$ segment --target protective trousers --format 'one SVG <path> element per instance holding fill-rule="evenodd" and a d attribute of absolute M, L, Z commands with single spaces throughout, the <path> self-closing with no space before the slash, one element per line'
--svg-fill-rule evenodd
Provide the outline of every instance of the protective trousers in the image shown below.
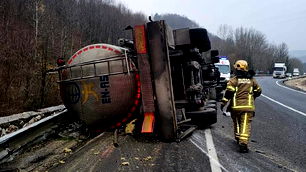
<path fill-rule="evenodd" d="M 248 144 L 251 132 L 251 123 L 253 115 L 254 112 L 247 112 L 233 111 L 231 116 L 233 120 L 234 126 L 234 130 L 235 138 L 239 144 Z"/>

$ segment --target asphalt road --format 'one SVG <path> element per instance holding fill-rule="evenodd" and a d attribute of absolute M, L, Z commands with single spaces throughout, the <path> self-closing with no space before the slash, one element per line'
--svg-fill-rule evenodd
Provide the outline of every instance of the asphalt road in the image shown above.
<path fill-rule="evenodd" d="M 263 95 L 256 100 L 256 115 L 252 123 L 252 133 L 250 145 L 250 152 L 245 154 L 238 153 L 238 148 L 233 138 L 233 130 L 231 118 L 222 115 L 220 110 L 218 114 L 218 122 L 209 128 L 196 131 L 188 138 L 179 143 L 165 143 L 153 140 L 144 140 L 129 136 L 119 136 L 119 142 L 120 146 L 117 148 L 112 147 L 112 138 L 110 133 L 105 133 L 80 150 L 75 152 L 72 156 L 66 159 L 65 163 L 49 170 L 52 171 L 214 171 L 305 171 L 306 167 L 306 115 L 306 95 L 298 92 L 287 89 L 276 84 L 276 80 L 269 77 L 259 77 L 257 79 L 263 89 Z"/>
<path fill-rule="evenodd" d="M 305 171 L 306 167 L 306 115 L 306 94 L 288 89 L 283 87 L 281 80 L 277 80 L 270 77 L 258 77 L 257 80 L 262 87 L 264 93 L 255 101 L 256 113 L 252 123 L 252 132 L 250 146 L 250 153 L 246 154 L 242 154 L 236 153 L 237 149 L 233 139 L 233 134 L 230 117 L 219 116 L 218 123 L 213 126 L 212 132 L 220 163 L 227 169 L 230 171 Z"/>

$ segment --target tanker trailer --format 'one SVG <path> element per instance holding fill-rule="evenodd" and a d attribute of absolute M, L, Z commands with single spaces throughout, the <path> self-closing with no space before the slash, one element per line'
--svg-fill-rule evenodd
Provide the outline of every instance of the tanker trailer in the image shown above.
<path fill-rule="evenodd" d="M 79 50 L 68 60 L 68 64 L 63 66 L 59 67 L 59 80 L 61 95 L 64 104 L 71 113 L 86 123 L 89 127 L 98 129 L 109 127 L 121 126 L 121 122 L 126 122 L 138 106 L 140 97 L 140 88 L 139 77 L 135 65 L 127 56 L 127 49 L 117 46 L 106 44 L 95 44 L 93 45 L 89 45 Z"/>
<path fill-rule="evenodd" d="M 79 50 L 68 60 L 68 64 L 58 67 L 61 92 L 64 103 L 68 110 L 92 128 L 98 129 L 112 127 L 120 127 L 135 113 L 139 114 L 138 119 L 138 127 L 142 133 L 155 134 L 166 140 L 182 139 L 201 125 L 205 123 L 210 125 L 216 122 L 216 102 L 214 97 L 209 95 L 215 88 L 217 78 L 214 64 L 217 57 L 216 51 L 211 50 L 209 38 L 206 30 L 201 28 L 197 29 L 183 29 L 173 30 L 163 21 L 152 21 L 132 28 L 133 40 L 121 40 L 121 45 L 117 46 L 106 44 L 98 44 L 90 45 Z"/>

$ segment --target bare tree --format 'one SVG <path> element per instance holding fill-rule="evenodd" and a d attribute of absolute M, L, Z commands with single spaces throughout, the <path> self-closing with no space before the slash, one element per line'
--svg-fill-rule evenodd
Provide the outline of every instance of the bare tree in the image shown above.
<path fill-rule="evenodd" d="M 123 30 L 127 25 L 133 25 L 146 22 L 145 15 L 140 13 L 133 13 L 122 4 L 117 4 L 111 0 L 59 0 L 55 1 L 43 0 L 1 0 L 0 3 L 0 116 L 9 113 L 13 113 L 19 111 L 53 105 L 59 103 L 58 88 L 54 81 L 54 77 L 46 75 L 46 71 L 55 65 L 56 58 L 61 57 L 68 59 L 75 52 L 83 46 L 94 43 L 116 43 L 119 37 L 128 36 Z"/>
<path fill-rule="evenodd" d="M 219 49 L 221 55 L 226 55 L 230 57 L 230 62 L 233 64 L 236 60 L 240 59 L 247 60 L 250 66 L 250 68 L 259 71 L 267 72 L 272 73 L 273 63 L 278 62 L 283 62 L 288 63 L 288 46 L 284 43 L 277 45 L 269 44 L 266 39 L 266 36 L 260 32 L 252 28 L 245 28 L 241 27 L 234 30 L 228 25 L 220 25 L 218 32 L 218 36 L 211 36 L 212 44 L 214 48 Z"/>
<path fill-rule="evenodd" d="M 294 68 L 298 68 L 300 72 L 300 73 L 304 73 L 304 65 L 300 59 L 296 58 L 289 58 L 288 63 L 288 69 L 287 71 L 292 73 Z"/>

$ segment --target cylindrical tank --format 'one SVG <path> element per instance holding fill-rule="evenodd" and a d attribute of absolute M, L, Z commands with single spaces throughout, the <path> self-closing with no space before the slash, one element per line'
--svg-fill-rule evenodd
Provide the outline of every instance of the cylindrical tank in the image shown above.
<path fill-rule="evenodd" d="M 76 52 L 68 61 L 67 67 L 61 72 L 62 76 L 60 84 L 62 98 L 67 109 L 90 126 L 96 128 L 105 128 L 127 120 L 127 116 L 131 116 L 131 112 L 135 111 L 136 106 L 139 104 L 140 90 L 138 76 L 132 61 L 127 59 L 123 48 L 117 46 L 106 44 L 93 44 L 85 47 Z"/>

